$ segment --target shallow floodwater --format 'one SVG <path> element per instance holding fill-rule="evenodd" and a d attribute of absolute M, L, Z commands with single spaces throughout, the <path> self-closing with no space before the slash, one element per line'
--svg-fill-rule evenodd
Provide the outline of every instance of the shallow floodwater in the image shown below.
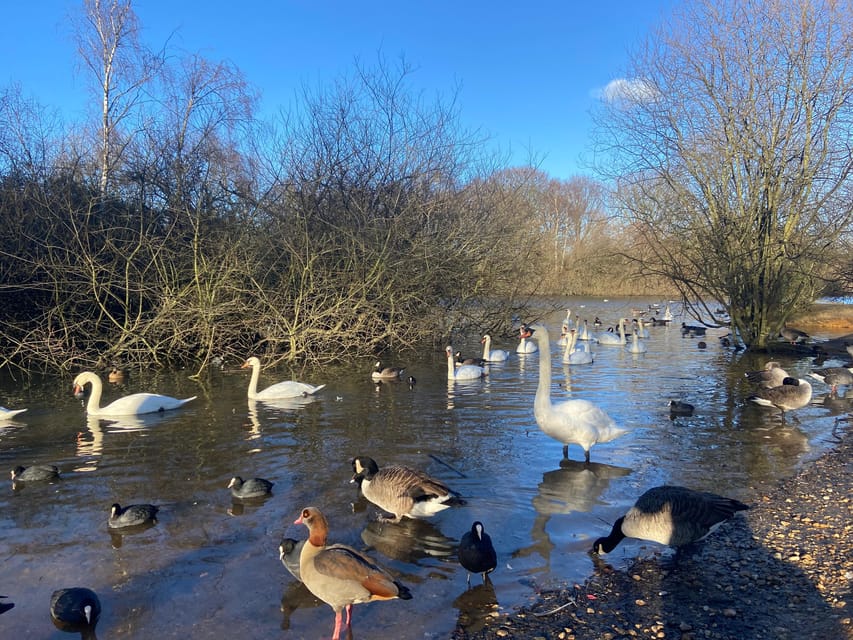
<path fill-rule="evenodd" d="M 385 364 L 405 366 L 417 383 L 371 383 L 372 357 L 353 370 L 315 370 L 301 375 L 303 381 L 328 386 L 314 399 L 276 405 L 246 402 L 247 373 L 235 362 L 199 381 L 179 372 L 133 371 L 123 387 L 105 384 L 104 403 L 131 392 L 150 391 L 198 399 L 180 410 L 153 417 L 114 421 L 87 418 L 71 391 L 71 379 L 1 380 L 0 405 L 30 409 L 10 423 L 0 423 L 0 469 L 49 463 L 59 465 L 63 480 L 54 484 L 8 485 L 0 494 L 0 551 L 4 560 L 0 592 L 16 605 L 0 618 L 3 637 L 53 639 L 69 637 L 53 627 L 48 614 L 50 595 L 58 587 L 87 586 L 98 592 L 104 609 L 97 629 L 100 638 L 318 638 L 331 636 L 334 614 L 288 574 L 277 557 L 280 537 L 306 538 L 306 528 L 292 524 L 303 506 L 320 506 L 330 520 L 331 540 L 361 548 L 410 587 L 414 599 L 355 606 L 353 638 L 448 638 L 458 620 L 474 630 L 492 609 L 512 610 L 533 600 L 539 588 L 582 581 L 592 573 L 591 544 L 647 487 L 675 482 L 748 500 L 757 484 L 787 475 L 828 446 L 836 417 L 851 410 L 846 400 L 807 406 L 782 422 L 772 411 L 744 402 L 751 391 L 742 372 L 763 366 L 768 357 L 734 353 L 718 344 L 724 330 L 709 330 L 702 351 L 696 338 L 682 337 L 678 315 L 670 327 L 650 326 L 646 354 L 633 355 L 623 347 L 594 346 L 594 365 L 564 366 L 557 342 L 564 311 L 547 316 L 553 357 L 552 400 L 586 397 L 633 431 L 612 442 L 594 446 L 588 466 L 579 447 L 569 447 L 570 460 L 562 460 L 561 444 L 540 433 L 531 411 L 539 373 L 539 356 L 513 354 L 506 363 L 489 365 L 486 380 L 448 384 L 442 348 Z M 429 520 L 380 525 L 374 521 L 377 509 L 358 496 L 349 461 L 354 455 L 372 455 L 380 465 L 395 463 L 418 467 L 447 482 L 468 501 Z M 465 571 L 456 563 L 454 545 L 475 519 L 483 521 L 500 556 L 489 587 L 476 575 L 467 589 Z M 109 507 L 147 501 L 161 506 L 155 527 L 119 536 L 107 530 Z M 611 301 L 571 299 L 572 316 L 611 323 L 654 300 Z M 226 486 L 232 476 L 267 478 L 275 483 L 272 497 L 259 504 L 235 505 Z M 657 546 L 628 540 L 606 559 L 619 568 L 637 554 L 651 554 Z M 670 420 L 667 403 L 675 397 L 696 405 L 695 416 Z M 801 377 L 817 365 L 810 359 L 777 358 L 790 373 Z M 453 345 L 468 355 L 479 355 L 480 344 L 474 336 Z M 283 372 L 264 371 L 260 388 L 287 377 Z M 515 340 L 496 340 L 492 347 L 515 351 Z M 815 380 L 815 397 L 827 391 Z"/>

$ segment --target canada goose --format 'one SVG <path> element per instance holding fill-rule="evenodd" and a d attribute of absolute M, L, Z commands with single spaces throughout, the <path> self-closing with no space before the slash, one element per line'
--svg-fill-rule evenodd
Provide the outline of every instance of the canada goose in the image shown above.
<path fill-rule="evenodd" d="M 812 388 L 807 380 L 787 377 L 780 386 L 764 389 L 760 389 L 754 394 L 748 397 L 749 400 L 763 406 L 774 406 L 783 412 L 801 408 L 809 404 L 812 397 Z"/>
<path fill-rule="evenodd" d="M 694 406 L 686 402 L 674 399 L 669 401 L 670 417 L 673 418 L 677 416 L 692 416 L 694 411 Z"/>
<path fill-rule="evenodd" d="M 139 415 L 177 409 L 196 398 L 196 396 L 183 399 L 157 394 L 147 393 L 137 393 L 122 397 L 103 407 L 100 404 L 103 387 L 101 379 L 96 373 L 86 371 L 77 375 L 73 382 L 73 392 L 76 397 L 82 395 L 85 384 L 91 384 L 91 392 L 86 407 L 86 414 L 92 416 L 120 416 Z"/>
<path fill-rule="evenodd" d="M 385 511 L 393 514 L 394 518 L 379 518 L 384 521 L 399 522 L 403 517 L 416 518 L 429 517 L 459 501 L 459 496 L 441 481 L 431 477 L 421 471 L 398 465 L 386 466 L 380 469 L 373 458 L 360 456 L 352 460 L 353 475 L 351 482 L 360 484 L 361 491 L 365 498 Z"/>
<path fill-rule="evenodd" d="M 682 336 L 690 336 L 694 337 L 699 336 L 704 336 L 706 333 L 706 328 L 701 326 L 693 325 L 688 325 L 682 321 L 681 330 Z"/>
<path fill-rule="evenodd" d="M 551 360 L 549 339 L 547 329 L 540 325 L 531 325 L 529 331 L 540 347 L 539 378 L 534 404 L 534 416 L 541 430 L 547 435 L 563 443 L 563 457 L 568 459 L 568 445 L 572 443 L 579 444 L 584 450 L 586 463 L 590 458 L 590 449 L 593 444 L 608 442 L 629 431 L 620 427 L 601 409 L 591 402 L 581 399 L 572 399 L 553 404 L 550 397 L 551 375 Z"/>
<path fill-rule="evenodd" d="M 51 620 L 58 629 L 69 632 L 80 632 L 82 638 L 94 638 L 94 630 L 101 612 L 101 605 L 98 597 L 95 592 L 90 589 L 82 587 L 75 587 L 53 591 L 50 602 L 50 612 Z"/>
<path fill-rule="evenodd" d="M 405 370 L 405 368 L 393 367 L 382 367 L 381 362 L 376 361 L 374 370 L 371 374 L 371 378 L 375 380 L 391 380 L 400 378 Z"/>
<path fill-rule="evenodd" d="M 348 546 L 340 544 L 327 545 L 328 523 L 321 511 L 315 507 L 303 508 L 300 516 L 293 524 L 303 524 L 309 529 L 309 536 L 300 553 L 300 578 L 311 593 L 331 607 L 335 613 L 335 627 L 332 640 L 339 640 L 343 619 L 342 612 L 346 608 L 346 628 L 351 628 L 352 604 L 393 599 L 411 599 L 412 595 L 408 589 L 366 556 Z"/>
<path fill-rule="evenodd" d="M 596 540 L 591 551 L 596 554 L 609 553 L 626 537 L 636 538 L 655 542 L 675 548 L 677 555 L 681 548 L 704 538 L 738 511 L 749 509 L 749 506 L 739 501 L 707 492 L 696 491 L 685 487 L 666 485 L 650 489 L 641 495 L 625 515 L 616 520 L 609 535 Z"/>
<path fill-rule="evenodd" d="M 801 342 L 805 342 L 809 337 L 809 334 L 796 328 L 787 327 L 787 325 L 783 325 L 779 334 L 782 338 L 792 344 L 796 344 Z"/>
<path fill-rule="evenodd" d="M 457 367 L 454 361 L 454 356 L 452 346 L 447 346 L 445 350 L 446 352 L 448 372 L 448 380 L 472 380 L 481 378 L 485 375 L 485 371 L 483 367 L 475 365 L 461 365 Z"/>
<path fill-rule="evenodd" d="M 148 524 L 156 523 L 156 516 L 160 507 L 149 504 L 135 504 L 122 508 L 119 504 L 115 503 L 111 506 L 111 510 L 107 525 L 111 528 L 133 527 Z"/>
<path fill-rule="evenodd" d="M 849 386 L 853 384 L 853 368 L 843 367 L 831 367 L 812 371 L 808 375 L 813 378 L 818 380 L 831 387 L 831 393 L 835 394 L 839 385 Z"/>
<path fill-rule="evenodd" d="M 11 472 L 11 480 L 18 482 L 28 482 L 51 481 L 59 479 L 60 475 L 59 470 L 55 465 L 33 465 L 29 467 L 17 466 Z"/>
<path fill-rule="evenodd" d="M 745 372 L 745 376 L 751 383 L 758 384 L 760 388 L 772 388 L 782 385 L 785 378 L 789 377 L 787 372 L 781 366 L 777 361 L 770 361 L 765 364 L 764 369 Z"/>
<path fill-rule="evenodd" d="M 508 359 L 510 354 L 509 351 L 498 349 L 491 349 L 491 337 L 488 333 L 482 337 L 481 342 L 484 346 L 483 355 L 483 360 L 489 362 L 502 362 Z"/>
<path fill-rule="evenodd" d="M 257 385 L 259 380 L 261 364 L 259 359 L 253 356 L 249 358 L 241 365 L 241 369 L 251 368 L 252 372 L 248 390 L 248 398 L 261 401 L 282 398 L 305 397 L 312 395 L 325 388 L 325 384 L 316 386 L 296 381 L 285 381 L 274 384 L 258 392 Z"/>
<path fill-rule="evenodd" d="M 480 367 L 484 367 L 487 362 L 485 358 L 475 357 L 463 357 L 461 351 L 456 351 L 454 355 L 454 363 L 456 367 L 467 365 L 472 365 Z"/>
<path fill-rule="evenodd" d="M 239 476 L 233 476 L 227 486 L 231 491 L 233 498 L 244 500 L 250 500 L 264 498 L 270 495 L 274 483 L 262 478 L 253 478 L 245 481 Z"/>
<path fill-rule="evenodd" d="M 458 559 L 463 568 L 467 569 L 467 583 L 470 584 L 471 573 L 478 573 L 482 575 L 484 583 L 488 580 L 488 575 L 497 567 L 497 556 L 490 537 L 485 531 L 482 522 L 476 520 L 470 529 L 461 537 L 458 549 Z"/>

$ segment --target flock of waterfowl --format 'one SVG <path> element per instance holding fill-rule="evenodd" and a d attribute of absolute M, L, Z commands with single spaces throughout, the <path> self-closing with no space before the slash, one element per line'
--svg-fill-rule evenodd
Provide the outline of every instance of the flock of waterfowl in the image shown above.
<path fill-rule="evenodd" d="M 278 556 L 286 569 L 335 612 L 334 640 L 350 625 L 352 605 L 371 601 L 412 598 L 412 592 L 365 554 L 344 544 L 329 544 L 329 523 L 319 507 L 306 506 L 293 523 L 307 526 L 307 540 L 282 539 Z M 646 490 L 627 513 L 615 522 L 609 535 L 595 540 L 591 553 L 610 553 L 625 536 L 652 541 L 675 548 L 677 552 L 711 533 L 717 526 L 748 506 L 734 499 L 667 484 Z M 588 465 L 592 446 L 609 442 L 628 432 L 592 401 L 579 398 L 552 402 L 551 346 L 547 327 L 537 324 L 521 326 L 516 354 L 538 354 L 539 377 L 532 410 L 540 430 L 563 445 L 563 458 L 568 458 L 570 444 L 580 446 Z M 397 524 L 404 518 L 429 518 L 452 506 L 466 504 L 462 497 L 441 481 L 415 469 L 399 465 L 380 466 L 368 455 L 352 458 L 352 483 L 357 483 L 363 496 L 388 514 L 380 519 Z M 564 364 L 593 364 L 593 350 L 577 343 L 623 346 L 633 354 L 646 353 L 644 338 L 649 336 L 642 319 L 633 323 L 630 341 L 621 318 L 613 329 L 590 333 L 586 322 L 573 326 L 568 313 L 560 337 Z M 103 388 L 99 375 L 84 371 L 73 380 L 73 393 L 80 398 L 89 387 L 86 411 L 90 416 L 126 416 L 177 410 L 196 397 L 180 399 L 152 393 L 137 393 L 120 398 L 105 406 L 100 405 Z M 756 389 L 749 401 L 791 412 L 811 401 L 811 385 L 805 380 L 789 376 L 777 362 L 768 362 L 764 369 L 745 374 Z M 102 609 L 96 594 L 87 588 L 77 587 L 55 591 L 50 604 L 50 616 L 58 628 L 92 635 Z M 481 574 L 485 582 L 497 566 L 497 553 L 483 523 L 477 519 L 461 537 L 456 550 L 458 562 L 469 574 Z M 489 363 L 502 362 L 512 356 L 508 350 L 493 349 L 490 335 L 482 336 L 483 357 L 465 359 L 449 345 L 446 349 L 448 381 L 473 380 L 486 376 Z M 242 366 L 252 370 L 247 397 L 259 401 L 314 395 L 325 387 L 288 380 L 257 391 L 261 365 L 259 358 L 249 357 Z M 114 505 L 109 509 L 108 526 L 113 529 L 154 525 L 159 507 L 150 504 Z M 270 495 L 274 484 L 266 479 L 233 477 L 227 487 L 235 500 L 262 500 Z M 12 482 L 53 482 L 60 474 L 54 465 L 34 465 L 12 469 Z M 834 394 L 839 385 L 853 385 L 853 366 L 815 370 L 809 375 L 829 386 Z M 404 367 L 384 367 L 378 361 L 370 375 L 374 381 L 403 379 Z M 684 401 L 670 401 L 671 417 L 692 415 L 694 407 Z M 682 335 L 704 336 L 704 328 L 682 325 Z M 0 419 L 8 419 L 27 410 L 0 408 Z M 592 325 L 600 329 L 598 317 Z M 796 342 L 803 336 L 791 334 Z"/>

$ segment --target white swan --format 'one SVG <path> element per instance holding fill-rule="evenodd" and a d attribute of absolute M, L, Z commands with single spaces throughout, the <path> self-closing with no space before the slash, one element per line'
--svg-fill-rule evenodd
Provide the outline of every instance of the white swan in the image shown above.
<path fill-rule="evenodd" d="M 26 409 L 20 409 L 14 410 L 10 409 L 0 406 L 0 422 L 11 419 L 15 416 L 28 410 Z"/>
<path fill-rule="evenodd" d="M 120 398 L 101 408 L 100 403 L 103 387 L 100 377 L 95 373 L 89 371 L 80 373 L 73 381 L 73 391 L 75 395 L 83 394 L 83 389 L 86 384 L 91 384 L 91 391 L 86 407 L 86 413 L 90 416 L 128 416 L 162 412 L 179 408 L 192 400 L 196 399 L 196 395 L 185 399 L 179 399 L 164 395 L 148 393 L 137 393 Z"/>
<path fill-rule="evenodd" d="M 618 335 L 616 332 L 608 331 L 600 332 L 597 337 L 599 345 L 607 346 L 619 346 L 627 344 L 625 333 L 624 324 L 624 319 L 620 318 L 618 325 Z"/>
<path fill-rule="evenodd" d="M 448 380 L 471 380 L 483 377 L 485 374 L 484 368 L 476 365 L 465 365 L 455 366 L 453 348 L 447 345 L 446 350 L 448 376 Z"/>
<path fill-rule="evenodd" d="M 587 341 L 595 341 L 595 338 L 589 330 L 588 325 L 588 321 L 584 318 L 583 324 L 579 326 L 578 332 L 576 340 Z"/>
<path fill-rule="evenodd" d="M 589 462 L 589 452 L 592 445 L 611 441 L 629 430 L 620 427 L 601 409 L 590 401 L 579 399 L 572 399 L 552 405 L 550 394 L 551 378 L 551 358 L 548 333 L 546 327 L 539 325 L 533 325 L 529 327 L 540 348 L 539 380 L 534 402 L 534 416 L 541 430 L 547 435 L 563 443 L 563 457 L 568 459 L 568 445 L 572 443 L 578 444 L 584 449 L 585 461 Z"/>
<path fill-rule="evenodd" d="M 630 353 L 639 354 L 647 352 L 647 346 L 640 338 L 643 328 L 642 320 L 640 320 L 638 326 L 638 330 L 633 331 L 631 341 L 625 346 Z"/>
<path fill-rule="evenodd" d="M 484 345 L 484 347 L 482 359 L 488 362 L 502 362 L 508 359 L 510 354 L 508 351 L 499 349 L 491 350 L 491 338 L 489 334 L 485 334 L 480 342 Z"/>
<path fill-rule="evenodd" d="M 567 364 L 573 365 L 592 364 L 594 360 L 592 352 L 587 350 L 587 344 L 577 345 L 578 337 L 577 332 L 572 331 L 571 340 L 565 347 L 562 361 Z"/>
<path fill-rule="evenodd" d="M 531 335 L 527 325 L 523 325 L 520 330 L 520 342 L 516 349 L 516 353 L 536 353 L 538 350 L 538 345 L 534 340 L 530 340 Z"/>
<path fill-rule="evenodd" d="M 240 368 L 252 368 L 252 373 L 248 389 L 248 398 L 261 401 L 285 398 L 303 397 L 313 395 L 325 387 L 325 384 L 316 386 L 296 381 L 284 381 L 270 386 L 261 391 L 257 391 L 257 386 L 260 374 L 260 360 L 256 357 L 249 357 Z"/>

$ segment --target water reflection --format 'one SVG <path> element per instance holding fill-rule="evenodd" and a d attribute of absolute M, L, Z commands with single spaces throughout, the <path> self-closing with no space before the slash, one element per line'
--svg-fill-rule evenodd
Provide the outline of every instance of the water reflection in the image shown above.
<path fill-rule="evenodd" d="M 294 612 L 300 609 L 309 609 L 318 607 L 322 607 L 327 609 L 327 605 L 313 595 L 302 582 L 292 580 L 287 584 L 281 597 L 280 606 L 282 617 L 280 628 L 288 631 L 291 627 L 291 618 Z"/>
<path fill-rule="evenodd" d="M 497 615 L 499 608 L 495 587 L 487 576 L 483 584 L 468 588 L 453 600 L 453 607 L 458 610 L 457 624 L 469 634 L 477 633 L 484 628 L 489 618 Z"/>
<path fill-rule="evenodd" d="M 600 497 L 609 487 L 611 480 L 629 475 L 632 471 L 627 468 L 595 462 L 589 463 L 567 459 L 562 459 L 559 468 L 544 473 L 536 494 L 532 501 L 536 513 L 531 530 L 531 544 L 516 551 L 513 557 L 524 557 L 536 552 L 549 566 L 551 553 L 556 548 L 547 531 L 548 523 L 553 515 L 565 515 L 575 512 L 591 512 L 599 502 Z"/>
<path fill-rule="evenodd" d="M 416 565 L 425 558 L 447 559 L 455 553 L 455 541 L 445 535 L 430 521 L 405 518 L 398 523 L 382 522 L 375 521 L 368 523 L 361 533 L 361 538 L 365 544 L 389 558 Z"/>
<path fill-rule="evenodd" d="M 111 546 L 115 549 L 121 548 L 124 543 L 124 538 L 136 536 L 145 532 L 155 527 L 158 523 L 149 521 L 138 525 L 123 527 L 120 529 L 108 529 L 111 541 Z"/>

